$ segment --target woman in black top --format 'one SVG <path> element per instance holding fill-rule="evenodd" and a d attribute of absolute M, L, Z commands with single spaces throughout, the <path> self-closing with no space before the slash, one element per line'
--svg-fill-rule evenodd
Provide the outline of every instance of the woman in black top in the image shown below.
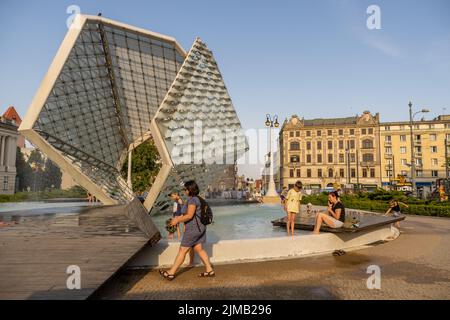
<path fill-rule="evenodd" d="M 341 228 L 345 221 L 345 208 L 339 198 L 339 194 L 335 191 L 328 194 L 328 200 L 329 204 L 328 209 L 326 213 L 318 213 L 316 217 L 315 227 L 313 234 L 319 234 L 322 223 L 324 223 L 328 226 L 332 228 Z"/>

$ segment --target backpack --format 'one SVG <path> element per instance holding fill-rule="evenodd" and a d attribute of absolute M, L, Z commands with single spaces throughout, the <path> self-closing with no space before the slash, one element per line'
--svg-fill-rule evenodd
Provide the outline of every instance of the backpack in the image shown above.
<path fill-rule="evenodd" d="M 201 205 L 201 215 L 200 220 L 203 225 L 205 225 L 205 226 L 213 223 L 213 213 L 211 208 L 207 202 L 202 197 L 198 197 L 200 201 Z"/>

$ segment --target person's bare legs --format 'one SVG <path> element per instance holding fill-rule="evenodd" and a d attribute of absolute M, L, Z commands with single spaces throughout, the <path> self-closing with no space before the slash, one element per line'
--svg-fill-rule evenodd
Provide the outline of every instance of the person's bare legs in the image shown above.
<path fill-rule="evenodd" d="M 200 258 L 205 267 L 207 273 L 213 271 L 213 269 L 210 263 L 209 258 L 206 252 L 202 247 L 202 244 L 200 243 L 196 245 L 193 248 Z"/>
<path fill-rule="evenodd" d="M 187 267 L 193 267 L 194 265 L 194 251 L 192 248 L 189 252 L 189 263 Z"/>
<path fill-rule="evenodd" d="M 293 216 L 295 215 L 290 212 L 288 212 L 287 225 L 287 232 L 288 236 L 291 235 L 293 235 L 293 228 L 290 226 L 292 226 Z"/>
<path fill-rule="evenodd" d="M 184 247 L 180 246 L 179 251 L 172 266 L 167 272 L 170 275 L 175 275 L 175 274 L 179 268 L 183 263 L 185 260 L 187 252 L 192 248 L 188 247 Z"/>
<path fill-rule="evenodd" d="M 295 223 L 296 214 L 291 213 L 291 234 L 293 237 L 294 233 Z"/>
<path fill-rule="evenodd" d="M 330 226 L 334 226 L 333 221 L 331 218 L 331 217 L 324 213 L 318 213 L 316 219 L 315 227 L 313 233 L 315 234 L 319 234 L 320 232 L 320 228 L 323 222 L 327 225 Z"/>
<path fill-rule="evenodd" d="M 179 241 L 181 238 L 180 226 L 178 223 L 176 227 L 177 227 L 177 235 Z"/>

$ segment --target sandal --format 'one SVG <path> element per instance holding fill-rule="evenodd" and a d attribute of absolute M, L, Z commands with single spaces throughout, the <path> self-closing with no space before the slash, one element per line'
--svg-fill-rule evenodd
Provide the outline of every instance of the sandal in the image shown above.
<path fill-rule="evenodd" d="M 213 270 L 209 272 L 204 272 L 199 274 L 198 277 L 215 277 L 215 271 Z"/>
<path fill-rule="evenodd" d="M 346 252 L 342 250 L 336 250 L 332 253 L 334 257 L 335 256 L 342 256 L 346 254 Z"/>
<path fill-rule="evenodd" d="M 162 277 L 167 280 L 172 281 L 175 277 L 175 275 L 171 275 L 166 271 L 162 269 L 160 269 L 159 272 Z"/>

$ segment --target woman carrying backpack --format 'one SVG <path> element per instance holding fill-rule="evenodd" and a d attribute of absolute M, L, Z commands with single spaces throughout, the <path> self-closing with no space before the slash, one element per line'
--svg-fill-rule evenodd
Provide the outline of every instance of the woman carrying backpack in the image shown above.
<path fill-rule="evenodd" d="M 197 253 L 205 266 L 206 270 L 197 276 L 202 277 L 214 277 L 215 273 L 212 267 L 207 254 L 205 250 L 203 249 L 202 244 L 206 242 L 206 227 L 203 223 L 201 209 L 202 211 L 201 201 L 198 196 L 199 194 L 199 188 L 195 181 L 191 180 L 186 182 L 184 185 L 184 190 L 188 198 L 182 210 L 183 215 L 172 219 L 171 224 L 175 226 L 181 222 L 185 223 L 186 228 L 182 238 L 178 254 L 172 267 L 168 270 L 159 270 L 160 274 L 167 280 L 173 280 L 176 273 L 185 260 L 186 255 L 191 248 Z"/>

